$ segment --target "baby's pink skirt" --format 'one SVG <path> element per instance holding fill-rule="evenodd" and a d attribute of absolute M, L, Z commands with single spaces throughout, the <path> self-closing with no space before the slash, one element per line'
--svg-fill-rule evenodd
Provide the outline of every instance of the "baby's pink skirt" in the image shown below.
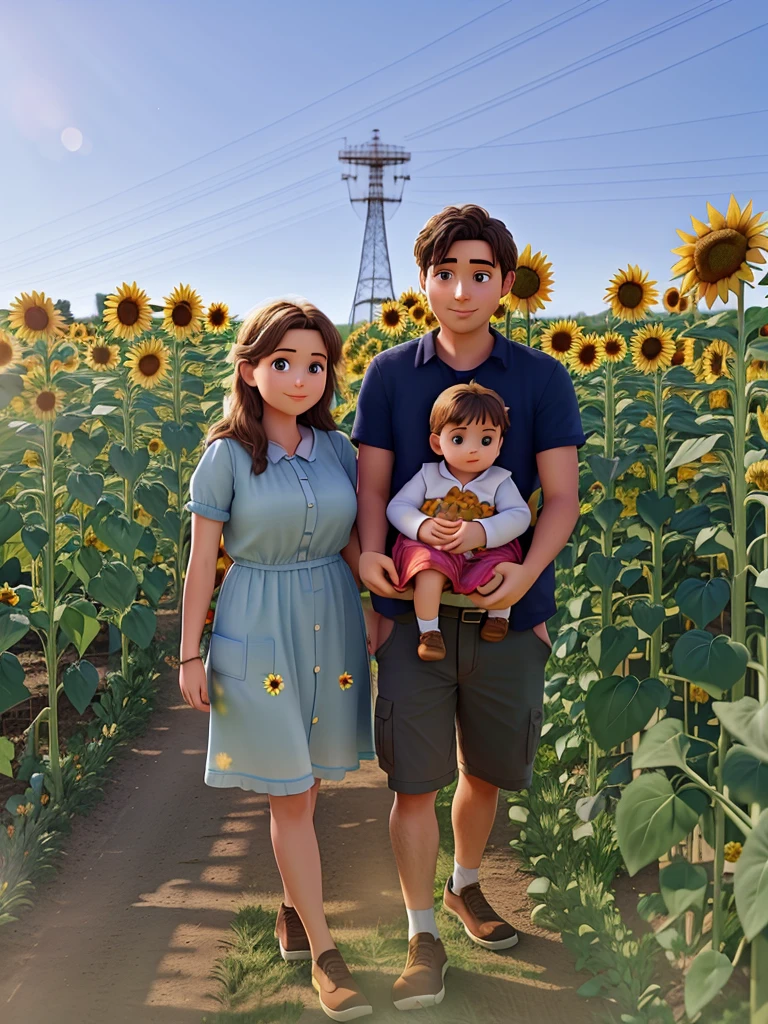
<path fill-rule="evenodd" d="M 463 554 L 440 551 L 427 544 L 398 535 L 392 555 L 400 583 L 395 589 L 402 591 L 415 574 L 430 568 L 437 569 L 448 578 L 454 593 L 468 595 L 494 578 L 495 566 L 502 562 L 522 563 L 522 547 L 517 539 L 500 547 L 487 549 L 474 553 L 470 559 Z"/>

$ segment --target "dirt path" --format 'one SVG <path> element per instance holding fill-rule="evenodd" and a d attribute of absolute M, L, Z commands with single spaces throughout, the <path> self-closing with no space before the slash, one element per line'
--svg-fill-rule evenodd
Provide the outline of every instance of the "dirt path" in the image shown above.
<path fill-rule="evenodd" d="M 218 1010 L 209 974 L 235 911 L 246 902 L 278 907 L 279 878 L 269 844 L 267 798 L 237 790 L 216 790 L 202 784 L 208 722 L 179 700 L 175 679 L 166 675 L 149 732 L 122 759 L 106 797 L 90 817 L 77 822 L 66 847 L 67 857 L 55 878 L 37 893 L 36 906 L 14 925 L 0 929 L 0 1019 L 6 1024 L 40 1024 L 52 1018 L 61 1024 L 198 1024 L 204 1015 Z M 513 954 L 515 976 L 500 978 L 455 969 L 449 976 L 449 991 L 439 1018 L 447 1023 L 468 1021 L 467 1005 L 477 1010 L 477 1020 L 545 1024 L 589 1024 L 594 1015 L 573 992 L 584 979 L 573 974 L 570 956 L 552 935 L 531 929 L 525 876 L 514 872 L 507 844 L 510 833 L 501 806 L 483 876 L 491 898 L 525 934 Z M 386 830 L 391 797 L 380 770 L 370 763 L 343 785 L 328 785 L 321 794 L 318 815 L 330 923 L 342 939 L 369 926 L 402 919 L 402 904 Z M 395 1019 L 395 1011 L 387 1011 L 389 986 L 397 970 L 363 973 L 361 978 L 377 1006 L 376 1020 Z M 310 991 L 302 1024 L 328 1020 L 315 1007 Z"/>

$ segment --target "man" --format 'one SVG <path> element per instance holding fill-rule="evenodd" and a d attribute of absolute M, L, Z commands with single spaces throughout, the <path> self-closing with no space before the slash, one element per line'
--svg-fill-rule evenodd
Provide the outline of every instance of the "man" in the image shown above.
<path fill-rule="evenodd" d="M 479 867 L 496 814 L 499 789 L 516 790 L 528 787 L 541 731 L 544 671 L 551 647 L 545 623 L 555 612 L 553 560 L 567 543 L 579 514 L 577 450 L 585 441 L 573 384 L 565 367 L 543 352 L 508 340 L 489 326 L 490 317 L 514 283 L 518 250 L 508 229 L 479 206 L 446 207 L 427 222 L 414 244 L 421 284 L 440 326 L 425 336 L 379 353 L 369 366 L 360 391 L 352 439 L 359 446 L 358 525 L 361 543 L 360 575 L 370 589 L 379 619 L 376 643 L 380 679 L 375 712 L 377 754 L 395 795 L 390 821 L 390 832 L 409 921 L 409 949 L 406 967 L 394 985 L 393 1000 L 400 1010 L 432 1005 L 442 1001 L 447 960 L 435 922 L 433 894 L 439 839 L 434 803 L 437 791 L 455 779 L 458 756 L 461 771 L 452 807 L 455 852 L 454 871 L 444 890 L 444 908 L 460 919 L 470 939 L 489 949 L 505 949 L 517 943 L 517 933 L 488 904 L 478 882 Z M 390 554 L 395 535 L 384 514 L 390 498 L 426 462 L 436 457 L 429 444 L 429 412 L 435 399 L 446 387 L 471 380 L 500 393 L 509 409 L 510 425 L 497 463 L 509 471 L 526 501 L 540 484 L 544 503 L 535 525 L 520 538 L 525 560 L 511 568 L 502 586 L 489 597 L 443 595 L 439 619 L 449 656 L 440 662 L 424 662 L 417 657 L 418 627 L 412 606 L 391 585 L 399 582 Z M 497 644 L 478 638 L 485 610 L 513 606 L 507 636 Z M 484 545 L 486 538 L 481 521 L 466 525 L 460 552 Z"/>

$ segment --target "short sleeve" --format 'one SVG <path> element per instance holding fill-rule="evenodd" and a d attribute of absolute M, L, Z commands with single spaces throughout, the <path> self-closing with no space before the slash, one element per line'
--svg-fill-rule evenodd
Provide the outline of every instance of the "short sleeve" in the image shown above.
<path fill-rule="evenodd" d="M 363 378 L 358 398 L 354 423 L 351 436 L 353 442 L 393 451 L 394 445 L 391 407 L 379 366 L 375 358 L 369 365 Z"/>
<path fill-rule="evenodd" d="M 333 431 L 329 435 L 334 446 L 336 453 L 352 484 L 356 490 L 357 485 L 357 460 L 355 448 L 346 434 L 342 431 Z"/>
<path fill-rule="evenodd" d="M 190 499 L 184 507 L 190 511 L 206 518 L 223 522 L 230 520 L 230 509 L 234 492 L 234 471 L 231 451 L 225 437 L 212 442 L 205 450 L 190 480 Z"/>
<path fill-rule="evenodd" d="M 557 360 L 551 374 L 541 393 L 535 412 L 534 427 L 534 449 L 536 453 L 553 448 L 571 446 L 581 447 L 587 441 L 582 426 L 578 401 L 572 379 L 566 367 Z"/>

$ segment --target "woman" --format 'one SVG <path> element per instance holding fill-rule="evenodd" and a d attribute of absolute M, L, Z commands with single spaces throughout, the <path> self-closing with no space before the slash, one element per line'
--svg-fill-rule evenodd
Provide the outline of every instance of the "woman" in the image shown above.
<path fill-rule="evenodd" d="M 272 843 L 285 891 L 275 930 L 284 959 L 313 959 L 312 980 L 324 1011 L 335 1020 L 349 1020 L 372 1012 L 372 1007 L 356 985 L 332 939 L 324 916 L 320 856 L 312 818 L 321 779 L 339 780 L 373 754 L 369 666 L 364 619 L 356 581 L 359 546 L 356 530 L 356 460 L 352 443 L 335 426 L 329 411 L 341 357 L 341 338 L 331 321 L 312 304 L 277 301 L 257 309 L 241 326 L 233 352 L 235 371 L 223 418 L 210 429 L 205 450 L 191 480 L 192 543 L 184 590 L 179 686 L 186 702 L 211 715 L 205 782 L 210 786 L 242 788 L 269 795 Z M 225 548 L 234 561 L 220 588 L 207 663 L 200 658 L 200 640 L 213 589 L 222 523 Z"/>

